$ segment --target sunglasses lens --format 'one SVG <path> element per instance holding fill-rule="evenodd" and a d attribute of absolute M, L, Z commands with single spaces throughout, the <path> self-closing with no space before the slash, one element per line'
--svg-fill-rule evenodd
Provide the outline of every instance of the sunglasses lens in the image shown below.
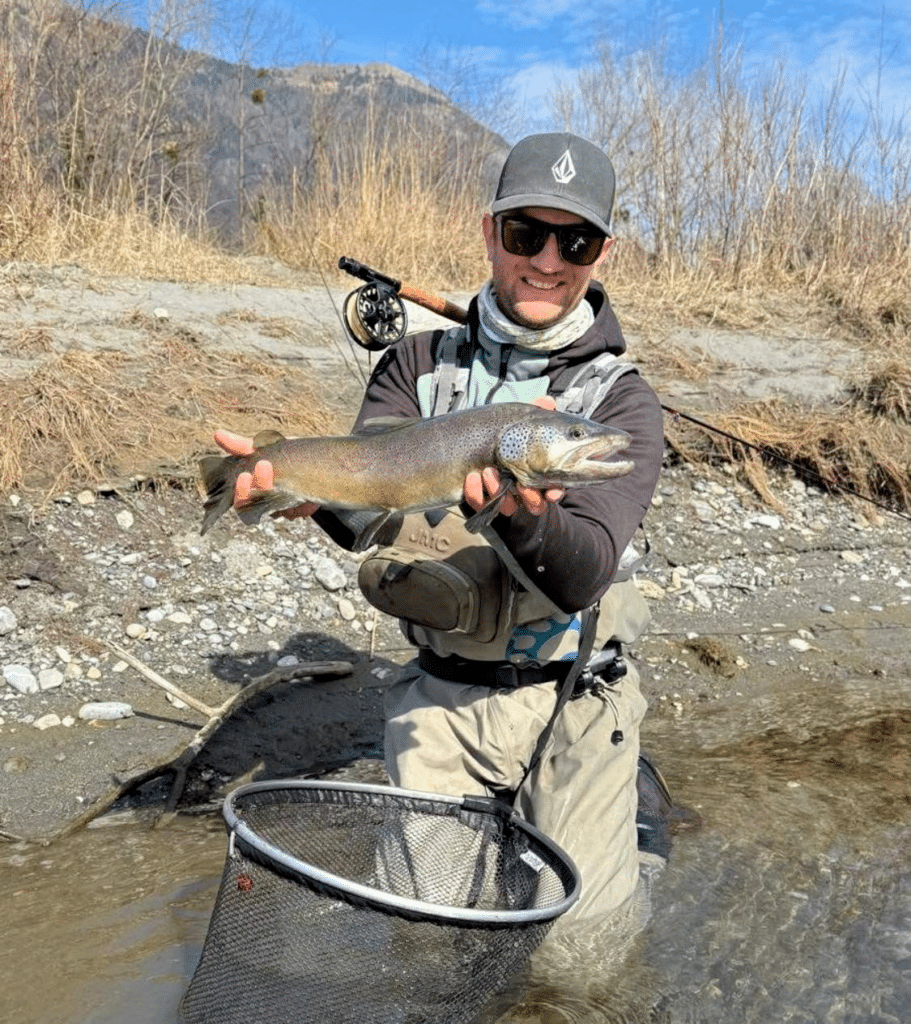
<path fill-rule="evenodd" d="M 540 221 L 518 217 L 503 217 L 502 222 L 502 243 L 508 253 L 526 258 L 536 256 L 544 247 L 550 234 L 555 234 L 561 259 L 576 266 L 587 266 L 592 264 L 600 253 L 604 239 L 602 234 L 573 226 L 559 226 Z"/>
<path fill-rule="evenodd" d="M 604 239 L 601 235 L 570 229 L 565 229 L 558 236 L 560 256 L 566 262 L 579 266 L 587 266 L 592 264 L 599 255 Z"/>
<path fill-rule="evenodd" d="M 504 218 L 502 222 L 502 234 L 503 246 L 509 254 L 525 257 L 531 257 L 537 255 L 545 245 L 547 236 L 547 229 L 532 222 L 516 218 Z"/>

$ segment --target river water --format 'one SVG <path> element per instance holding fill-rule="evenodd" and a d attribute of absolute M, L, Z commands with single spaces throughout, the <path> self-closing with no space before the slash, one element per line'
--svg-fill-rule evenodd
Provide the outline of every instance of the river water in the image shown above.
<path fill-rule="evenodd" d="M 906 1024 L 911 1015 L 911 878 L 907 869 L 911 842 L 911 703 L 906 682 L 879 678 L 810 689 L 784 686 L 762 699 L 739 697 L 712 705 L 686 721 L 657 717 L 643 737 L 682 802 L 701 814 L 702 828 L 678 836 L 669 864 L 653 887 L 654 916 L 619 969 L 587 981 L 571 976 L 513 993 L 510 1020 L 551 1024 L 627 1022 L 685 1024 Z M 225 835 L 219 816 L 181 816 L 156 831 L 134 824 L 92 828 L 48 848 L 0 846 L 4 942 L 0 966 L 0 1021 L 4 1024 L 176 1024 L 176 1009 L 198 959 L 225 858 Z"/>

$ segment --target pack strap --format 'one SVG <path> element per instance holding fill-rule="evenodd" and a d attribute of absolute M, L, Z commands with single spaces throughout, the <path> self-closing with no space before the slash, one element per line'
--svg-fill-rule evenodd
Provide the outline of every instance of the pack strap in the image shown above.
<path fill-rule="evenodd" d="M 464 394 L 467 388 L 470 368 L 470 348 L 467 325 L 459 325 L 445 331 L 439 339 L 431 385 L 431 416 L 440 416 L 458 407 L 460 396 Z"/>
<path fill-rule="evenodd" d="M 591 656 L 597 631 L 599 611 L 598 605 L 594 605 L 583 613 L 580 642 L 577 656 L 569 672 L 560 687 L 552 714 L 539 736 L 528 765 L 516 788 L 520 789 L 528 777 L 537 766 L 551 736 L 557 719 L 566 704 L 573 695 L 578 678 L 586 667 Z"/>
<path fill-rule="evenodd" d="M 639 372 L 633 363 L 620 359 L 611 353 L 600 353 L 596 359 L 577 369 L 573 367 L 573 374 L 563 388 L 559 379 L 555 382 L 554 395 L 559 410 L 577 415 L 591 416 L 603 400 L 615 382 L 626 373 Z"/>

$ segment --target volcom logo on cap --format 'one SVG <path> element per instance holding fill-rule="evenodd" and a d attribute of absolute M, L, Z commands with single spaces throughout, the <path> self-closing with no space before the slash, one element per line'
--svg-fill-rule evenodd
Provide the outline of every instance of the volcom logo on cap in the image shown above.
<path fill-rule="evenodd" d="M 559 184 L 567 184 L 576 176 L 576 172 L 569 149 L 567 149 L 558 161 L 551 168 L 555 181 Z"/>

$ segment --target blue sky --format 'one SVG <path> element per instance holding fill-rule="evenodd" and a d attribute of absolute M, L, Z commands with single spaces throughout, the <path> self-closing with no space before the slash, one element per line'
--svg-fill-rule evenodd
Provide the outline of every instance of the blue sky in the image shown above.
<path fill-rule="evenodd" d="M 236 29 L 252 13 L 251 37 L 255 42 L 255 61 L 266 66 L 291 65 L 314 59 L 343 63 L 387 62 L 425 79 L 429 68 L 442 79 L 436 85 L 449 88 L 455 67 L 473 67 L 480 81 L 503 80 L 519 99 L 528 128 L 537 128 L 556 75 L 567 82 L 589 58 L 592 44 L 598 37 L 614 39 L 625 51 L 646 47 L 663 38 L 682 70 L 704 61 L 722 21 L 726 39 L 741 44 L 745 69 L 767 69 L 782 58 L 821 89 L 843 70 L 847 93 L 860 99 L 878 92 L 887 111 L 907 110 L 911 93 L 911 1 L 901 0 L 862 3 L 855 0 L 796 0 L 663 2 L 656 0 L 451 0 L 447 3 L 399 0 L 219 0 L 226 13 L 214 37 L 227 43 L 228 24 Z"/>

